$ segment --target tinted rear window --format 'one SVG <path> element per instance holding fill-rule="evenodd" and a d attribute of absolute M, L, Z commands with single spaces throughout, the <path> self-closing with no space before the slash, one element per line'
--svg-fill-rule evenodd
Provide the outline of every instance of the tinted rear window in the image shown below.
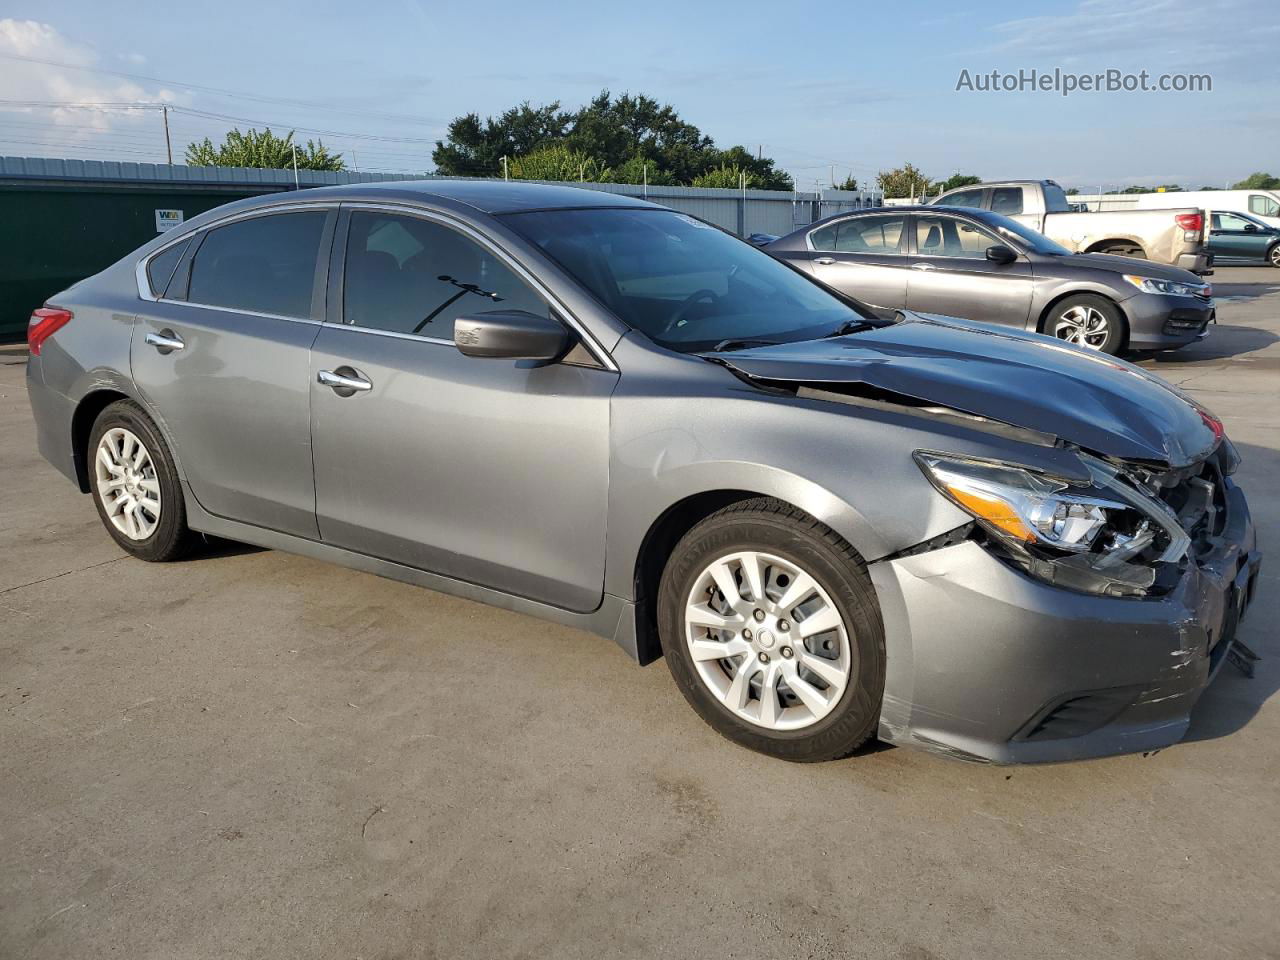
<path fill-rule="evenodd" d="M 163 295 L 182 256 L 190 242 L 190 238 L 174 245 L 151 258 L 147 266 L 147 276 L 152 295 L 158 298 Z"/>
<path fill-rule="evenodd" d="M 317 211 L 271 215 L 244 220 L 211 230 L 197 252 L 192 265 L 188 297 L 189 302 L 299 318 L 310 317 L 317 255 L 327 212 Z"/>

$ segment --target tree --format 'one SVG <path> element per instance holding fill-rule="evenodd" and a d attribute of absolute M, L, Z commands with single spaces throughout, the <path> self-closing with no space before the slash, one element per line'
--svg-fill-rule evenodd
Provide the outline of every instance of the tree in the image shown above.
<path fill-rule="evenodd" d="M 501 158 L 523 156 L 563 140 L 573 115 L 560 110 L 559 101 L 535 108 L 526 102 L 507 110 L 496 119 L 489 117 L 482 122 L 477 114 L 472 113 L 456 118 L 449 124 L 447 142 L 438 141 L 431 157 L 438 172 L 449 175 L 480 176 L 501 175 Z"/>
<path fill-rule="evenodd" d="M 611 169 L 611 182 L 631 184 L 670 185 L 676 184 L 675 178 L 668 172 L 660 169 L 656 163 L 641 156 L 633 156 L 620 165 Z"/>
<path fill-rule="evenodd" d="M 981 177 L 973 175 L 964 175 L 957 173 L 946 180 L 938 183 L 934 184 L 930 192 L 934 194 L 938 194 L 962 187 L 981 184 L 983 182 Z"/>
<path fill-rule="evenodd" d="M 508 161 L 508 175 L 513 179 L 561 181 L 587 181 L 594 182 L 611 180 L 610 171 L 594 158 L 583 152 L 574 150 L 563 144 L 555 144 Z"/>
<path fill-rule="evenodd" d="M 912 164 L 908 163 L 901 167 L 878 173 L 876 182 L 886 197 L 897 198 L 927 195 L 929 191 L 930 179 Z"/>
<path fill-rule="evenodd" d="M 755 174 L 744 170 L 739 165 L 723 165 L 712 169 L 694 178 L 690 185 L 696 187 L 719 188 L 748 189 L 758 189 Z"/>
<path fill-rule="evenodd" d="M 714 170 L 735 165 L 753 176 L 758 187 L 791 190 L 792 179 L 769 158 L 755 156 L 741 145 L 722 150 L 694 125 L 681 119 L 674 108 L 645 95 L 625 93 L 615 98 L 607 89 L 576 111 L 562 111 L 558 102 L 536 108 L 527 102 L 483 122 L 476 113 L 457 118 L 449 125 L 447 139 L 438 142 L 432 156 L 438 172 L 448 175 L 500 175 L 500 157 L 524 158 L 544 148 L 558 144 L 592 158 L 620 182 L 641 183 L 647 166 L 649 183 L 687 183 Z"/>
<path fill-rule="evenodd" d="M 1075 196 L 1080 194 L 1080 189 L 1073 187 L 1066 190 L 1065 194 L 1069 196 Z"/>
<path fill-rule="evenodd" d="M 851 173 L 845 180 L 835 185 L 834 190 L 855 191 L 859 189 L 857 180 Z"/>
<path fill-rule="evenodd" d="M 1271 190 L 1280 189 L 1280 178 L 1275 177 L 1268 173 L 1256 172 L 1245 179 L 1234 184 L 1232 188 L 1238 190 L 1258 189 Z"/>
<path fill-rule="evenodd" d="M 260 133 L 252 128 L 246 133 L 241 133 L 238 128 L 228 133 L 222 144 L 215 146 L 207 136 L 202 142 L 189 144 L 186 150 L 186 163 L 196 166 L 220 166 L 266 168 L 293 168 L 295 160 L 294 130 L 283 138 L 274 135 L 269 127 Z M 308 140 L 305 146 L 296 145 L 296 165 L 298 169 L 340 171 L 345 168 L 342 156 L 330 154 L 321 141 Z"/>

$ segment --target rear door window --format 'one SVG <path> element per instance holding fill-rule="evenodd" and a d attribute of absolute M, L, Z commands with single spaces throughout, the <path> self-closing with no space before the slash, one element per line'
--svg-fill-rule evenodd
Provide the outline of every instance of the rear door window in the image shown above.
<path fill-rule="evenodd" d="M 1023 192 L 1021 187 L 1001 187 L 992 189 L 991 206 L 990 211 L 1008 216 L 1016 215 L 1023 213 Z"/>
<path fill-rule="evenodd" d="M 975 208 L 981 209 L 983 205 L 983 197 L 985 190 L 981 188 L 969 190 L 964 190 L 945 196 L 939 201 L 939 205 Z"/>
<path fill-rule="evenodd" d="M 192 303 L 293 318 L 310 318 L 318 254 L 327 210 L 266 215 L 243 220 L 210 230 L 193 258 L 187 300 Z"/>

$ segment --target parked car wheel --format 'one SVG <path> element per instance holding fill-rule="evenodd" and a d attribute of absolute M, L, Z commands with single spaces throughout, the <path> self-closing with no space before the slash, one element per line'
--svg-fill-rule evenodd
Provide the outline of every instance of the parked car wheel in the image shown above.
<path fill-rule="evenodd" d="M 773 756 L 797 762 L 818 762 L 846 756 L 872 737 L 877 727 L 884 684 L 884 631 L 875 593 L 864 565 L 852 547 L 831 530 L 787 504 L 762 497 L 729 506 L 696 525 L 675 547 L 663 575 L 659 597 L 660 636 L 669 668 L 683 695 L 708 724 L 733 742 Z"/>
<path fill-rule="evenodd" d="M 1268 263 L 1273 267 L 1280 268 L 1280 243 L 1275 243 L 1268 249 L 1266 257 Z"/>
<path fill-rule="evenodd" d="M 170 452 L 150 418 L 134 403 L 123 399 L 106 407 L 98 416 L 91 431 L 88 452 L 94 502 L 107 531 L 128 554 L 147 561 L 166 561 L 176 559 L 188 552 L 194 541 L 194 534 L 187 528 L 184 502 L 177 473 Z"/>
<path fill-rule="evenodd" d="M 1127 326 L 1123 315 L 1115 304 L 1103 297 L 1091 294 L 1081 294 L 1065 298 L 1054 306 L 1044 326 L 1044 332 L 1057 338 L 1076 345 L 1114 355 L 1122 349 L 1127 339 Z"/>

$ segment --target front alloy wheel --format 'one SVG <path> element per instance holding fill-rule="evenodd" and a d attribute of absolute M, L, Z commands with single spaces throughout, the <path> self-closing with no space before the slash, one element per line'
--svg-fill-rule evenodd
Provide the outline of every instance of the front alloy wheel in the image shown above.
<path fill-rule="evenodd" d="M 1121 351 L 1127 339 L 1127 322 L 1114 303 L 1101 296 L 1090 294 L 1078 294 L 1066 298 L 1054 307 L 1044 326 L 1044 332 L 1066 342 L 1082 348 L 1114 355 Z"/>
<path fill-rule="evenodd" d="M 838 534 L 789 504 L 770 498 L 754 498 L 729 505 L 693 526 L 677 543 L 662 574 L 657 609 L 660 640 L 672 676 L 684 696 L 705 721 L 728 739 L 763 753 L 791 761 L 814 762 L 847 756 L 876 733 L 885 679 L 884 629 L 875 592 L 862 558 Z"/>
<path fill-rule="evenodd" d="M 1053 333 L 1055 337 L 1077 345 L 1094 349 L 1101 349 L 1108 339 L 1109 333 L 1108 319 L 1097 308 L 1087 305 L 1075 305 L 1061 313 L 1054 324 Z"/>
<path fill-rule="evenodd" d="M 742 550 L 713 560 L 697 578 L 685 604 L 686 641 L 700 680 L 725 708 L 744 721 L 772 730 L 800 730 L 826 717 L 838 703 L 849 681 L 853 660 L 846 624 L 827 592 L 799 566 L 769 553 Z"/>

